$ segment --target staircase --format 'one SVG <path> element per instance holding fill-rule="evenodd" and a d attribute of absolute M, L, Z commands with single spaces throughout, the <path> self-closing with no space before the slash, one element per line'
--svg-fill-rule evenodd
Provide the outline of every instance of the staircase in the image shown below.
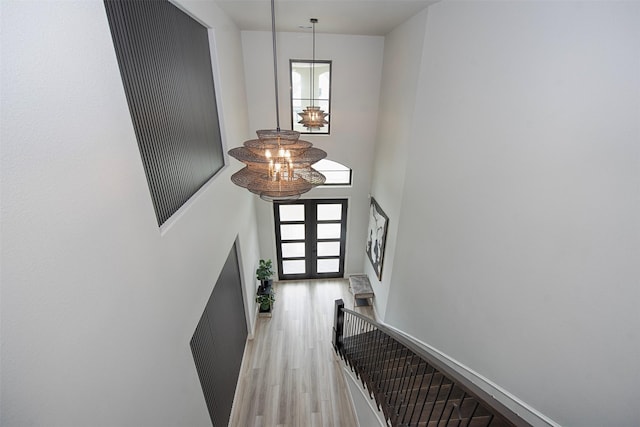
<path fill-rule="evenodd" d="M 450 427 L 496 427 L 529 425 L 517 415 L 474 384 L 434 358 L 406 338 L 360 314 L 344 308 L 343 300 L 336 300 L 333 342 L 336 351 L 361 381 L 384 415 L 389 426 Z"/>

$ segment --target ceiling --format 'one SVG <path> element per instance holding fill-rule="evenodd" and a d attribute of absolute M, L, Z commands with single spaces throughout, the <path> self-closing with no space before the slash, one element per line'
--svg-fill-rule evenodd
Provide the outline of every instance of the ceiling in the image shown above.
<path fill-rule="evenodd" d="M 317 18 L 316 33 L 324 33 L 360 35 L 374 35 L 383 36 L 415 14 L 439 0 L 275 0 L 276 31 L 294 32 L 309 31 L 311 18 Z M 214 0 L 219 6 L 236 24 L 242 31 L 271 31 L 271 5 L 269 0 Z"/>

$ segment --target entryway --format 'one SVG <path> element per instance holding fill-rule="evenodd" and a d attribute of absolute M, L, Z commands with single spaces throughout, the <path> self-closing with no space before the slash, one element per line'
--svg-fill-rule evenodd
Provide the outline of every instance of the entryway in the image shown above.
<path fill-rule="evenodd" d="M 284 203 L 274 203 L 275 232 L 276 238 L 278 270 L 279 280 L 327 278 L 342 278 L 344 274 L 347 208 L 348 203 L 346 199 L 310 199 Z"/>

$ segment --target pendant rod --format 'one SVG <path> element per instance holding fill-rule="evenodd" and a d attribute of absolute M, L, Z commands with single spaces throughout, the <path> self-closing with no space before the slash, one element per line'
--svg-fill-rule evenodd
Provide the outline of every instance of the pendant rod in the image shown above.
<path fill-rule="evenodd" d="M 313 40 L 312 57 L 312 76 L 310 88 L 311 88 L 311 105 L 313 108 L 314 104 L 314 97 L 315 73 L 315 25 L 318 20 L 315 18 L 311 18 L 310 22 L 311 21 L 313 29 L 313 35 L 312 42 Z"/>
<path fill-rule="evenodd" d="M 275 0 L 271 0 L 272 29 L 273 58 L 274 66 L 274 73 L 275 93 L 276 115 L 277 131 L 280 131 L 279 103 L 278 91 L 277 64 L 276 36 L 275 23 Z"/>

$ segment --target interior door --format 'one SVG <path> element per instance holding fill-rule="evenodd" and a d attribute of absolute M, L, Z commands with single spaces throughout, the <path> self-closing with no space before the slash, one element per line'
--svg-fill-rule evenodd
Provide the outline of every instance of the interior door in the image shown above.
<path fill-rule="evenodd" d="M 333 278 L 340 278 L 344 276 L 344 267 L 346 236 L 347 199 L 310 199 L 284 203 L 274 203 L 275 233 L 276 239 L 279 280 L 296 279 Z"/>

